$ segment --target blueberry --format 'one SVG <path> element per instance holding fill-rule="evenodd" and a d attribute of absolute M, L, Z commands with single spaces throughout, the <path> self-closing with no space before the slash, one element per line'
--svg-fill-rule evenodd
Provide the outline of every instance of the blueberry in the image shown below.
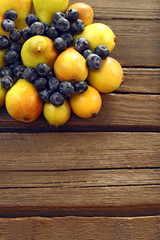
<path fill-rule="evenodd" d="M 1 86 L 6 89 L 8 90 L 9 89 L 13 86 L 13 79 L 9 76 L 3 76 L 1 79 Z"/>
<path fill-rule="evenodd" d="M 59 18 L 64 17 L 65 17 L 65 14 L 61 12 L 56 12 L 54 15 L 53 21 L 56 23 L 57 22 Z"/>
<path fill-rule="evenodd" d="M 49 25 L 47 23 L 43 22 L 44 28 L 45 28 L 44 33 L 43 35 L 47 35 L 47 32 L 49 28 Z"/>
<path fill-rule="evenodd" d="M 75 48 L 78 52 L 82 53 L 84 51 L 88 49 L 89 44 L 87 39 L 83 37 L 79 37 L 75 42 Z"/>
<path fill-rule="evenodd" d="M 1 69 L 0 74 L 0 76 L 3 77 L 4 76 L 8 76 L 13 77 L 13 73 L 11 67 L 7 66 L 5 66 Z"/>
<path fill-rule="evenodd" d="M 13 50 L 10 50 L 4 54 L 4 59 L 7 64 L 10 64 L 16 62 L 16 61 L 18 58 L 18 53 L 17 52 Z"/>
<path fill-rule="evenodd" d="M 79 13 L 76 9 L 72 8 L 73 9 L 70 9 L 66 12 L 65 17 L 70 21 L 74 21 L 78 19 Z"/>
<path fill-rule="evenodd" d="M 18 16 L 16 11 L 14 10 L 7 10 L 6 12 L 5 10 L 4 17 L 6 19 L 11 19 L 13 22 L 17 17 Z"/>
<path fill-rule="evenodd" d="M 47 76 L 49 74 L 50 70 L 50 68 L 47 64 L 43 63 L 39 63 L 36 67 L 36 69 L 37 73 L 41 76 Z"/>
<path fill-rule="evenodd" d="M 4 19 L 1 24 L 2 27 L 4 31 L 9 32 L 10 32 L 15 28 L 15 24 L 12 20 L 8 19 Z"/>
<path fill-rule="evenodd" d="M 30 29 L 32 35 L 43 35 L 45 30 L 45 27 L 43 23 L 37 22 L 35 22 L 31 24 Z"/>
<path fill-rule="evenodd" d="M 25 41 L 27 40 L 33 36 L 31 32 L 29 27 L 24 27 L 26 28 L 23 28 L 21 32 L 22 36 Z"/>
<path fill-rule="evenodd" d="M 13 43 L 11 43 L 10 48 L 10 50 L 13 50 L 17 52 L 18 53 L 20 53 L 21 52 L 22 44 L 15 42 Z"/>
<path fill-rule="evenodd" d="M 13 70 L 16 77 L 21 78 L 23 77 L 23 73 L 26 68 L 25 66 L 21 64 L 22 65 L 19 65 L 15 66 Z"/>
<path fill-rule="evenodd" d="M 84 30 L 85 26 L 84 22 L 80 19 L 77 19 L 76 21 L 71 24 L 71 30 L 73 34 L 77 34 L 82 32 Z"/>
<path fill-rule="evenodd" d="M 11 31 L 9 36 L 11 41 L 14 42 L 16 42 L 20 40 L 21 38 L 21 32 L 17 29 L 15 29 Z"/>
<path fill-rule="evenodd" d="M 62 17 L 58 19 L 56 23 L 56 25 L 57 29 L 63 32 L 68 31 L 70 28 L 70 23 L 66 18 Z"/>
<path fill-rule="evenodd" d="M 51 69 L 46 77 L 47 79 L 48 80 L 54 76 L 54 73 Z"/>
<path fill-rule="evenodd" d="M 87 51 L 86 49 L 83 53 L 84 58 L 86 59 L 89 55 L 93 53 L 92 50 L 87 49 Z"/>
<path fill-rule="evenodd" d="M 59 78 L 58 80 L 56 77 L 51 77 L 48 82 L 49 89 L 53 92 L 57 90 L 60 84 Z"/>
<path fill-rule="evenodd" d="M 35 22 L 39 22 L 39 18 L 34 14 L 29 14 L 26 18 L 26 22 L 28 26 L 30 26 Z"/>
<path fill-rule="evenodd" d="M 81 81 L 78 82 L 77 81 L 74 85 L 74 91 L 79 94 L 81 94 L 85 92 L 86 90 L 87 92 L 88 86 L 87 82 Z"/>
<path fill-rule="evenodd" d="M 40 99 L 44 102 L 49 102 L 51 94 L 51 91 L 49 89 L 45 89 L 41 91 L 40 90 L 39 95 Z"/>
<path fill-rule="evenodd" d="M 47 35 L 49 38 L 53 40 L 58 37 L 58 32 L 55 27 L 49 27 L 47 31 Z"/>
<path fill-rule="evenodd" d="M 27 67 L 24 71 L 23 74 L 23 78 L 27 80 L 29 82 L 33 83 L 38 77 L 38 75 L 35 68 L 31 67 Z"/>
<path fill-rule="evenodd" d="M 73 94 L 74 90 L 74 88 L 70 82 L 66 81 L 62 82 L 61 82 L 59 86 L 59 90 L 65 97 L 69 97 Z"/>
<path fill-rule="evenodd" d="M 59 92 L 57 92 L 53 93 L 50 97 L 50 100 L 53 105 L 57 106 L 61 106 L 64 102 L 64 98 L 63 94 Z"/>
<path fill-rule="evenodd" d="M 5 36 L 4 35 L 0 35 L 0 50 L 2 50 L 8 48 L 10 44 L 9 39 Z"/>
<path fill-rule="evenodd" d="M 67 46 L 67 43 L 60 37 L 56 38 L 54 41 L 54 45 L 57 50 L 61 52 L 65 50 L 66 50 Z"/>
<path fill-rule="evenodd" d="M 87 57 L 86 62 L 87 60 L 87 66 L 91 69 L 96 70 L 100 69 L 100 68 L 102 64 L 102 59 L 96 54 L 91 54 Z"/>
<path fill-rule="evenodd" d="M 69 47 L 73 45 L 73 35 L 72 37 L 71 33 L 66 32 L 60 35 L 62 36 L 60 36 L 64 41 L 67 45 L 67 47 Z"/>
<path fill-rule="evenodd" d="M 95 48 L 94 52 L 96 52 L 94 53 L 101 57 L 101 59 L 105 59 L 108 55 L 109 57 L 109 52 L 108 48 L 104 45 L 99 45 Z"/>
<path fill-rule="evenodd" d="M 35 88 L 39 91 L 41 91 L 45 89 L 47 85 L 47 79 L 45 78 L 39 78 L 35 80 L 34 83 Z"/>

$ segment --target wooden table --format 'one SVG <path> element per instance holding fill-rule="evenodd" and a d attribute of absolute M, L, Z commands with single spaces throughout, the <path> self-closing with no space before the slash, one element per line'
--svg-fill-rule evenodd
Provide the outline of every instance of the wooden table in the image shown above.
<path fill-rule="evenodd" d="M 74 240 L 128 240 L 160 240 L 160 109 L 160 53 L 159 49 L 160 43 L 160 0 L 133 0 L 135 1 L 117 0 L 82 0 L 94 7 L 95 15 L 95 22 L 101 22 L 110 26 L 118 37 L 118 42 L 111 56 L 115 58 L 122 64 L 124 71 L 124 82 L 117 92 L 102 95 L 103 101 L 103 108 L 97 117 L 85 120 L 72 115 L 70 121 L 62 127 L 56 128 L 49 126 L 42 116 L 36 121 L 30 124 L 21 123 L 10 118 L 6 112 L 5 108 L 0 109 L 0 240 L 53 240 L 65 239 Z M 77 2 L 73 0 L 69 3 Z"/>

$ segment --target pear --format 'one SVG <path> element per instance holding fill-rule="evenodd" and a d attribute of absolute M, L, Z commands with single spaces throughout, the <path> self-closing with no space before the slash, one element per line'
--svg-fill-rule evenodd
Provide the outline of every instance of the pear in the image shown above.
<path fill-rule="evenodd" d="M 74 40 L 75 40 L 80 37 L 83 37 L 87 39 L 89 43 L 89 47 L 93 52 L 97 46 L 102 44 L 106 46 L 110 52 L 114 49 L 117 39 L 115 35 L 111 29 L 107 25 L 100 23 L 94 23 L 85 27 L 84 31 L 82 33 L 75 35 Z"/>
<path fill-rule="evenodd" d="M 0 107 L 3 106 L 5 99 L 6 91 L 7 93 L 6 89 L 4 89 L 1 85 L 1 77 L 0 79 Z"/>
<path fill-rule="evenodd" d="M 4 58 L 4 54 L 8 51 L 6 49 L 4 50 L 0 50 L 0 69 L 5 66 L 5 63 L 6 65 Z"/>
<path fill-rule="evenodd" d="M 32 6 L 32 0 L 1 0 L 0 3 L 0 13 L 2 14 L 0 18 L 1 19 L 0 21 L 2 21 L 2 16 L 6 10 L 11 10 L 9 9 L 17 11 L 18 16 L 16 20 L 15 19 L 15 24 L 17 29 L 22 30 L 22 28 L 26 27 L 27 25 L 25 21 L 26 18 L 28 14 L 30 14 Z M 3 30 L 0 26 L 0 35 L 4 34 L 3 33 Z M 7 35 L 6 33 L 5 35 Z"/>
<path fill-rule="evenodd" d="M 90 85 L 97 89 L 99 92 L 103 93 L 107 93 L 111 92 L 115 90 L 120 86 L 123 81 L 123 70 L 119 62 L 113 58 L 109 57 L 107 57 L 102 61 L 102 65 L 100 69 L 98 70 L 89 70 L 88 79 L 88 83 L 89 81 Z"/>
<path fill-rule="evenodd" d="M 33 4 L 35 12 L 36 16 L 37 15 L 41 22 L 45 22 L 49 24 L 50 25 L 53 21 L 53 17 L 56 12 L 65 12 L 68 6 L 69 0 L 37 0 L 33 0 Z"/>
<path fill-rule="evenodd" d="M 32 37 L 25 42 L 21 50 L 21 56 L 23 64 L 27 67 L 35 67 L 40 63 L 45 63 L 49 66 L 52 67 L 55 60 L 58 54 L 58 53 L 55 48 L 54 45 L 53 41 L 47 37 L 38 35 L 33 37 Z"/>
<path fill-rule="evenodd" d="M 19 79 L 11 89 L 7 92 L 5 100 L 5 103 L 8 114 L 13 118 L 19 121 L 26 122 L 32 122 L 37 119 L 40 115 L 43 109 L 43 104 L 39 97 L 38 91 L 35 89 L 34 85 L 28 82 L 24 79 Z"/>
<path fill-rule="evenodd" d="M 69 119 L 71 114 L 71 109 L 69 104 L 67 100 L 65 99 L 63 104 L 60 106 L 55 106 L 50 102 L 45 103 L 44 106 L 43 110 L 43 114 L 45 118 L 49 124 L 57 127 L 62 125 L 66 123 Z"/>

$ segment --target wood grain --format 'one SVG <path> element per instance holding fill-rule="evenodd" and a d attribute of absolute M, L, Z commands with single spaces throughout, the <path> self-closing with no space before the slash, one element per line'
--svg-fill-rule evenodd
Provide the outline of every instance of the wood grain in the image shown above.
<path fill-rule="evenodd" d="M 61 186 L 53 187 L 18 188 L 8 188 L 0 189 L 0 216 L 35 216 L 39 215 L 44 216 L 52 216 L 56 215 L 60 216 L 71 215 L 94 216 L 98 215 L 107 216 L 136 216 L 160 214 L 160 184 L 156 185 L 122 186 L 104 186 L 100 187 L 96 186 L 72 187 L 65 187 Z"/>
<path fill-rule="evenodd" d="M 142 0 L 140 1 L 136 0 L 132 0 L 128 1 L 122 0 L 121 1 L 120 3 L 118 0 L 108 0 L 106 1 L 102 0 L 96 1 L 98 0 L 83 0 L 83 2 L 88 4 L 93 7 L 94 12 L 96 18 L 103 18 L 107 19 L 112 18 L 119 18 L 140 19 L 160 19 L 160 14 L 159 7 L 160 9 L 160 4 L 158 0 L 152 0 L 152 2 L 148 2 L 147 0 Z M 70 0 L 69 4 L 71 5 L 73 3 L 78 2 L 75 0 Z"/>
<path fill-rule="evenodd" d="M 114 133 L 105 132 L 107 133 L 36 133 L 32 134 L 4 133 L 0 133 L 0 140 L 1 144 L 0 149 L 1 154 L 0 157 L 0 167 L 1 171 L 46 171 L 61 170 L 84 169 L 90 169 L 135 168 L 156 168 L 160 167 L 160 133 L 122 133 L 124 132 Z"/>
<path fill-rule="evenodd" d="M 160 93 L 160 69 L 158 68 L 123 68 L 124 74 L 124 81 L 117 91 L 118 92 L 138 93 Z"/>
<path fill-rule="evenodd" d="M 62 240 L 68 239 L 73 240 L 107 240 L 122 240 L 126 239 L 135 240 L 157 240 L 160 233 L 160 216 L 155 216 L 153 217 L 117 218 L 97 217 L 90 218 L 84 217 L 72 217 L 50 218 L 33 217 L 29 218 L 2 219 L 0 219 L 0 240 L 6 239 L 7 240 L 11 239 L 14 240 L 21 239 L 30 240 L 32 239 L 37 240 L 41 239 L 46 240 L 50 239 L 51 240 L 55 239 Z"/>
<path fill-rule="evenodd" d="M 28 188 L 61 187 L 74 188 L 93 187 L 116 186 L 114 187 L 121 186 L 133 186 L 156 185 L 160 185 L 160 169 L 117 169 L 111 170 L 80 170 L 60 171 L 56 172 L 52 171 L 48 172 L 34 172 L 36 171 L 28 172 L 0 172 L 0 189 L 5 188 Z"/>
<path fill-rule="evenodd" d="M 159 112 L 160 106 L 160 95 L 122 94 L 118 94 L 112 93 L 110 94 L 103 94 L 102 96 L 103 102 L 102 109 L 96 117 L 89 119 L 81 119 L 77 117 L 73 114 L 70 120 L 64 125 L 58 128 L 49 125 L 42 117 L 31 123 L 24 123 L 11 119 L 7 113 L 5 109 L 1 109 L 0 122 L 0 131 L 63 131 L 124 131 L 160 131 L 160 116 Z"/>
<path fill-rule="evenodd" d="M 154 67 L 158 67 L 160 63 L 160 54 L 157 50 L 160 43 L 160 26 L 159 21 L 155 21 L 147 20 L 149 21 L 141 20 L 96 20 L 96 22 L 101 22 L 107 24 L 114 32 L 118 39 L 117 43 L 111 55 L 113 57 L 119 61 L 123 66 L 133 66 Z"/>

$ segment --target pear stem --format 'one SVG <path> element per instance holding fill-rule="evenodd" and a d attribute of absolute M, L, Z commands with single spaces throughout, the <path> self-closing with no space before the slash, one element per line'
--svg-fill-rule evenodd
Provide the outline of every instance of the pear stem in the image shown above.
<path fill-rule="evenodd" d="M 37 50 L 39 51 L 37 52 L 41 52 L 42 48 L 41 46 L 38 46 Z"/>

